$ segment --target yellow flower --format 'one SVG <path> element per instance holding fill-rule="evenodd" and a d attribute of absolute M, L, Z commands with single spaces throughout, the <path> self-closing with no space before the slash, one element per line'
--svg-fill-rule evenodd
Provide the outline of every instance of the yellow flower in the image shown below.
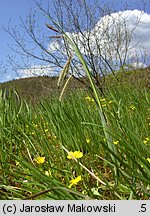
<path fill-rule="evenodd" d="M 16 162 L 16 166 L 18 166 L 20 163 L 21 162 L 15 161 Z"/>
<path fill-rule="evenodd" d="M 75 152 L 70 151 L 67 157 L 69 159 L 73 159 L 73 156 L 75 158 L 79 158 L 83 157 L 83 153 L 79 151 L 73 151 Z"/>
<path fill-rule="evenodd" d="M 150 158 L 147 158 L 147 160 L 150 164 Z"/>
<path fill-rule="evenodd" d="M 38 125 L 32 122 L 33 126 L 37 128 L 38 126 Z"/>
<path fill-rule="evenodd" d="M 102 107 L 105 107 L 106 105 L 107 104 L 102 104 Z"/>
<path fill-rule="evenodd" d="M 43 164 L 45 161 L 45 157 L 39 157 L 41 156 L 37 157 L 34 159 L 37 164 Z"/>
<path fill-rule="evenodd" d="M 107 100 L 105 98 L 101 98 L 100 101 L 103 102 Z"/>
<path fill-rule="evenodd" d="M 45 132 L 48 132 L 48 129 L 45 129 Z"/>
<path fill-rule="evenodd" d="M 87 145 L 88 144 L 90 143 L 90 139 L 88 138 L 86 138 Z"/>
<path fill-rule="evenodd" d="M 143 139 L 143 143 L 146 144 L 147 144 L 150 139 L 146 137 L 144 141 Z"/>
<path fill-rule="evenodd" d="M 89 96 L 85 97 L 85 100 L 88 100 L 90 102 L 94 102 L 94 99 Z"/>
<path fill-rule="evenodd" d="M 50 170 L 46 171 L 45 170 L 45 175 L 50 176 L 52 175 Z"/>
<path fill-rule="evenodd" d="M 67 187 L 70 188 L 74 185 L 76 185 L 80 180 L 81 182 L 81 175 L 77 177 L 78 178 L 72 179 L 70 181 L 70 185 Z"/>
<path fill-rule="evenodd" d="M 135 110 L 135 106 L 131 105 L 129 108 L 132 110 Z"/>
<path fill-rule="evenodd" d="M 117 145 L 119 142 L 120 141 L 113 141 L 113 144 Z"/>

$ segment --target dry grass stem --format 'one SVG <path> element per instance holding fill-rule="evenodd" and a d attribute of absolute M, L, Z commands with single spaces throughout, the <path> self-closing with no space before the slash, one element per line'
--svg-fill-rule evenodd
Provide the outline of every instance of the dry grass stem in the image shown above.
<path fill-rule="evenodd" d="M 60 74 L 58 80 L 57 85 L 59 89 L 61 85 L 62 87 L 65 78 L 69 71 L 69 67 L 71 62 L 72 56 L 69 56 L 68 60 L 64 66 L 63 69 Z"/>
<path fill-rule="evenodd" d="M 52 26 L 48 24 L 46 24 L 47 28 L 49 28 L 49 29 L 58 33 L 60 32 L 55 28 Z"/>
<path fill-rule="evenodd" d="M 78 160 L 71 154 L 70 153 L 62 144 L 62 147 L 67 153 L 69 155 L 73 158 L 75 162 L 76 162 L 84 169 L 93 177 L 99 182 L 104 185 L 106 186 L 106 183 L 104 182 L 100 179 L 98 178 L 100 177 L 98 177 L 86 167 L 82 164 L 83 163 L 78 162 Z"/>
<path fill-rule="evenodd" d="M 62 101 L 62 98 L 64 94 L 66 88 L 69 82 L 72 77 L 72 74 L 67 80 L 64 85 L 59 98 L 59 101 Z"/>
<path fill-rule="evenodd" d="M 54 36 L 49 36 L 49 38 L 54 38 L 58 39 L 64 37 L 61 35 L 56 35 Z"/>

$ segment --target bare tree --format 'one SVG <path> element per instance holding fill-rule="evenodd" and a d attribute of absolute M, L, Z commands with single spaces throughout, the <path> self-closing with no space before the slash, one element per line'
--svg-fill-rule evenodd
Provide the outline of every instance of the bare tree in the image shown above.
<path fill-rule="evenodd" d="M 69 72 L 74 78 L 78 79 L 86 85 L 89 84 L 78 78 L 85 76 L 82 66 L 80 62 L 75 55 L 71 47 L 63 36 L 63 32 L 69 35 L 79 48 L 84 57 L 94 79 L 101 92 L 103 91 L 100 81 L 100 77 L 106 75 L 111 72 L 115 75 L 115 71 L 119 68 L 124 69 L 124 65 L 126 65 L 130 51 L 134 47 L 141 44 L 132 44 L 132 40 L 134 36 L 134 32 L 140 21 L 140 17 L 138 17 L 131 30 L 128 26 L 128 17 L 119 12 L 117 18 L 114 14 L 115 10 L 108 5 L 101 6 L 98 1 L 74 0 L 56 0 L 51 2 L 53 3 L 53 7 L 48 6 L 45 10 L 41 3 L 35 2 L 38 9 L 39 10 L 31 11 L 26 21 L 21 20 L 20 32 L 17 27 L 13 28 L 9 25 L 8 29 L 5 29 L 15 41 L 15 46 L 10 48 L 20 56 L 24 65 L 24 69 L 31 68 L 31 62 L 37 60 L 41 63 L 41 68 L 47 66 L 58 72 L 62 69 L 68 58 L 68 57 L 73 56 L 70 66 L 70 70 Z M 16 70 L 21 69 L 20 65 L 16 63 L 12 57 L 9 57 L 12 65 L 14 66 Z M 58 26 L 54 24 L 58 22 Z"/>

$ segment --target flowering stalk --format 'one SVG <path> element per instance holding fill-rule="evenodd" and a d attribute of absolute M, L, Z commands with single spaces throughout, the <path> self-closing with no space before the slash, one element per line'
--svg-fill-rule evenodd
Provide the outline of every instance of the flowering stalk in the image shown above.
<path fill-rule="evenodd" d="M 69 43 L 77 56 L 79 60 L 83 66 L 84 69 L 87 75 L 90 82 L 95 96 L 95 100 L 97 104 L 103 128 L 104 133 L 108 147 L 114 154 L 109 153 L 114 164 L 114 172 L 116 181 L 116 185 L 117 183 L 117 168 L 115 165 L 117 163 L 116 159 L 114 155 L 115 154 L 115 150 L 112 137 L 109 132 L 110 130 L 110 125 L 106 116 L 103 110 L 102 103 L 102 101 L 101 101 L 96 87 L 92 77 L 91 73 L 85 60 L 81 52 L 76 44 L 64 31 L 61 26 L 57 23 L 48 15 L 44 13 L 44 15 L 50 19 L 56 27 L 58 29 L 59 29 L 64 39 L 66 38 L 66 39 Z"/>

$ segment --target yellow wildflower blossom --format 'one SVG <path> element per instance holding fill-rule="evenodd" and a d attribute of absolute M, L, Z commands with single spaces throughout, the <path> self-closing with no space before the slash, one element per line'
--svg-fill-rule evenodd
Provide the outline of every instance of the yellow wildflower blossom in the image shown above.
<path fill-rule="evenodd" d="M 129 107 L 131 110 L 135 110 L 136 109 L 135 106 L 132 105 Z"/>
<path fill-rule="evenodd" d="M 150 158 L 147 158 L 147 160 L 150 164 Z"/>
<path fill-rule="evenodd" d="M 120 141 L 113 141 L 113 144 L 117 145 L 119 142 Z"/>
<path fill-rule="evenodd" d="M 43 164 L 45 161 L 45 157 L 39 157 L 41 156 L 34 158 L 35 162 L 38 164 Z"/>
<path fill-rule="evenodd" d="M 50 170 L 46 171 L 45 170 L 45 175 L 50 176 L 52 175 Z"/>
<path fill-rule="evenodd" d="M 88 100 L 90 102 L 94 102 L 94 99 L 89 96 L 85 97 L 85 100 Z"/>
<path fill-rule="evenodd" d="M 79 151 L 73 151 L 75 152 L 70 151 L 67 157 L 69 159 L 73 159 L 73 156 L 75 158 L 79 158 L 83 157 L 83 153 Z"/>
<path fill-rule="evenodd" d="M 18 166 L 20 163 L 21 162 L 15 161 L 16 162 L 16 166 Z"/>
<path fill-rule="evenodd" d="M 101 98 L 100 100 L 101 102 L 105 102 L 107 100 L 105 98 Z"/>
<path fill-rule="evenodd" d="M 70 188 L 74 185 L 76 185 L 80 180 L 81 182 L 81 175 L 77 177 L 78 178 L 72 179 L 70 181 L 70 185 L 67 187 Z"/>
<path fill-rule="evenodd" d="M 147 136 L 143 141 L 144 144 L 147 144 L 150 140 Z"/>
<path fill-rule="evenodd" d="M 86 138 L 87 145 L 89 142 L 90 144 L 90 139 L 88 138 Z"/>

